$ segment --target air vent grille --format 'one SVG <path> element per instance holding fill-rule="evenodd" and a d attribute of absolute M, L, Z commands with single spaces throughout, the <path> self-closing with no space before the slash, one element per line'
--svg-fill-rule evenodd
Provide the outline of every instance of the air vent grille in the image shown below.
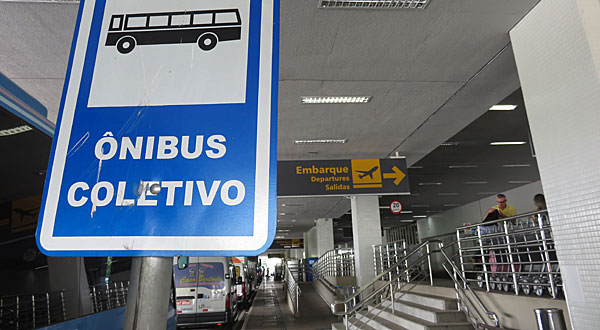
<path fill-rule="evenodd" d="M 412 9 L 421 10 L 426 8 L 430 0 L 360 0 L 320 0 L 320 8 L 347 8 L 370 9 Z"/>

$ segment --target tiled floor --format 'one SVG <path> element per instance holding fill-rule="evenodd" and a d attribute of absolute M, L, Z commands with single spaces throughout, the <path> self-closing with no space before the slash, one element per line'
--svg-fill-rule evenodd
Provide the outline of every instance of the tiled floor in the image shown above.
<path fill-rule="evenodd" d="M 331 324 L 338 322 L 336 317 L 331 314 L 329 306 L 321 298 L 313 288 L 311 284 L 301 284 L 302 295 L 300 298 L 300 318 L 295 318 L 290 311 L 286 302 L 282 283 L 269 280 L 262 284 L 254 301 L 253 307 L 246 324 L 245 330 L 302 330 L 331 329 Z"/>

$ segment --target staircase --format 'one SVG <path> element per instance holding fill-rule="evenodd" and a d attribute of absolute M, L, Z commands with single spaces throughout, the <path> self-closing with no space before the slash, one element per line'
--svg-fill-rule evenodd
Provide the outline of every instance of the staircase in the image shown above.
<path fill-rule="evenodd" d="M 348 329 L 383 330 L 401 330 L 405 329 L 412 330 L 474 330 L 473 326 L 468 322 L 464 313 L 458 310 L 457 300 L 443 297 L 409 292 L 411 293 L 396 293 L 393 310 L 391 301 L 383 301 L 378 307 L 368 306 L 367 311 L 357 312 L 355 321 L 351 319 Z M 332 330 L 346 330 L 344 323 L 332 324 Z"/>
<path fill-rule="evenodd" d="M 489 312 L 459 273 L 455 265 L 442 249 L 443 245 L 440 241 L 432 240 L 421 244 L 415 249 L 394 263 L 390 263 L 390 267 L 376 277 L 373 281 L 345 300 L 337 302 L 332 305 L 332 311 L 337 315 L 342 316 L 342 323 L 332 324 L 332 330 L 362 329 L 391 330 L 470 330 L 491 327 L 497 329 L 498 325 L 498 318 L 493 312 Z M 458 299 L 413 292 L 414 284 L 424 281 L 432 283 L 431 273 L 428 268 L 431 253 L 441 253 L 445 260 L 443 266 L 454 281 Z"/>

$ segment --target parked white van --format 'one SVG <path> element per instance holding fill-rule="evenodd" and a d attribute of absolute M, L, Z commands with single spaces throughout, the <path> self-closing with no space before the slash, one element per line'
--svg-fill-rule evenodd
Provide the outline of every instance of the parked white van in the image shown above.
<path fill-rule="evenodd" d="M 236 312 L 237 303 L 234 279 L 234 266 L 231 258 L 221 257 L 181 257 L 174 257 L 174 278 L 177 306 L 177 326 L 182 327 L 214 324 L 219 325 L 225 325 L 231 329 Z"/>

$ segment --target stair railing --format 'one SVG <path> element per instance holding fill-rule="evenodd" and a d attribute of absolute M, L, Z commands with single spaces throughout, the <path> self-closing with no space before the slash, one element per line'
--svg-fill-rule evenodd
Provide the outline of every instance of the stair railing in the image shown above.
<path fill-rule="evenodd" d="M 285 271 L 284 272 L 284 279 L 286 284 L 287 292 L 290 298 L 293 307 L 292 311 L 295 317 L 299 317 L 299 298 L 301 294 L 301 290 L 298 284 L 297 280 L 297 276 L 295 277 L 289 266 L 287 260 L 284 264 Z"/>
<path fill-rule="evenodd" d="M 470 323 L 477 328 L 478 324 L 487 324 L 484 314 L 492 321 L 494 326 L 499 326 L 499 321 L 496 314 L 489 311 L 473 291 L 454 263 L 443 250 L 443 243 L 438 240 L 430 240 L 420 244 L 398 260 L 355 293 L 344 300 L 332 304 L 332 312 L 336 315 L 343 317 L 346 330 L 360 321 L 357 313 L 368 309 L 368 305 L 377 307 L 389 300 L 391 309 L 395 313 L 395 301 L 396 293 L 403 293 L 410 292 L 404 288 L 409 285 L 413 288 L 422 281 L 428 279 L 433 286 L 433 277 L 431 267 L 431 255 L 439 252 L 444 258 L 443 264 L 445 269 L 454 281 L 460 308 L 466 314 Z M 371 316 L 364 324 L 376 317 L 376 314 Z M 437 247 L 434 251 L 431 247 Z M 362 325 L 357 327 L 360 329 Z"/>
<path fill-rule="evenodd" d="M 333 249 L 325 253 L 313 264 L 312 269 L 313 280 L 323 283 L 326 289 L 334 296 L 337 294 L 337 287 L 327 279 L 327 277 L 350 276 L 355 276 L 354 253 L 353 248 L 341 248 L 339 249 Z"/>

